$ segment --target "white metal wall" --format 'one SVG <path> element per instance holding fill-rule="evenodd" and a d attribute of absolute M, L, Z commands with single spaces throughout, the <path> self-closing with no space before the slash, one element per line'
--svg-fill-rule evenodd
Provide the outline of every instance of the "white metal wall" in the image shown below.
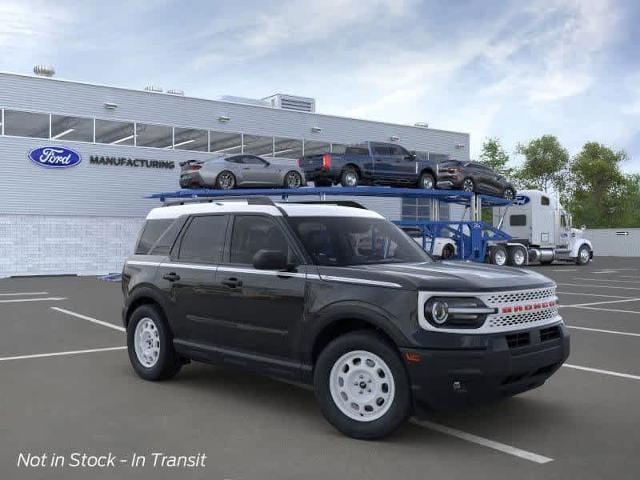
<path fill-rule="evenodd" d="M 585 237 L 593 242 L 594 256 L 611 256 L 634 257 L 640 256 L 640 228 L 620 228 L 618 229 L 588 229 L 585 233 Z"/>

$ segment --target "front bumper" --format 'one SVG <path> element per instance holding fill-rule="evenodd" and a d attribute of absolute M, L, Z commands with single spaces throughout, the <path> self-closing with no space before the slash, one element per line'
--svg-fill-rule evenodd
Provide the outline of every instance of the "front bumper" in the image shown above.
<path fill-rule="evenodd" d="M 460 343 L 461 348 L 449 349 L 423 349 L 405 348 L 401 350 L 410 379 L 416 413 L 432 410 L 448 410 L 491 401 L 524 392 L 542 385 L 568 358 L 570 350 L 569 335 L 562 322 L 554 325 L 499 334 L 475 335 L 469 347 L 463 346 L 464 342 Z"/>

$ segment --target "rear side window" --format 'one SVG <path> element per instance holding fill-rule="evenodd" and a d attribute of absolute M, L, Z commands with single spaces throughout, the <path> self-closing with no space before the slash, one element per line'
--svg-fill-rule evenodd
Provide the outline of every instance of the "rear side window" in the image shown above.
<path fill-rule="evenodd" d="M 369 151 L 367 147 L 365 146 L 350 146 L 352 147 L 347 147 L 345 153 L 347 155 L 363 155 L 367 156 L 369 155 Z"/>
<path fill-rule="evenodd" d="M 134 253 L 144 255 L 149 254 L 151 249 L 165 232 L 173 223 L 175 219 L 161 219 L 157 220 L 150 220 L 146 222 L 145 226 L 144 226 Z"/>
<path fill-rule="evenodd" d="M 510 226 L 526 226 L 527 222 L 527 218 L 526 215 L 522 214 L 518 214 L 516 215 L 511 215 L 510 218 Z"/>
<path fill-rule="evenodd" d="M 181 241 L 178 256 L 180 260 L 193 262 L 218 263 L 221 259 L 226 231 L 227 221 L 227 216 L 223 215 L 195 216 L 188 225 Z"/>

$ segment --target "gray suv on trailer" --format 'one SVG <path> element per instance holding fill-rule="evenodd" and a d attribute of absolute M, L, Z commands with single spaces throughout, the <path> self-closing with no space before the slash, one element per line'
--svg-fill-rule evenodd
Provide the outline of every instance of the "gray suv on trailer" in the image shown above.
<path fill-rule="evenodd" d="M 436 262 L 400 229 L 373 211 L 334 204 L 272 203 L 269 199 L 255 198 L 236 201 L 223 200 L 162 207 L 150 211 L 133 255 L 124 265 L 122 285 L 124 296 L 123 319 L 127 331 L 128 355 L 136 373 L 149 381 L 171 378 L 190 360 L 240 367 L 272 376 L 312 384 L 324 417 L 340 431 L 355 438 L 372 439 L 390 434 L 413 413 L 458 406 L 510 396 L 542 385 L 565 361 L 569 353 L 569 337 L 559 314 L 554 283 L 544 276 L 525 270 L 457 262 Z"/>

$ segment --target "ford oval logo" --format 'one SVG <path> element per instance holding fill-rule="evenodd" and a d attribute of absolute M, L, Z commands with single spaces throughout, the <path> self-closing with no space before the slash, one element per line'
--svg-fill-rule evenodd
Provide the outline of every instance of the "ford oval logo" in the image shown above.
<path fill-rule="evenodd" d="M 40 147 L 31 150 L 28 155 L 31 161 L 42 167 L 55 168 L 65 168 L 72 167 L 78 164 L 82 161 L 81 155 L 73 150 L 64 147 L 52 146 L 48 146 L 46 147 Z"/>

